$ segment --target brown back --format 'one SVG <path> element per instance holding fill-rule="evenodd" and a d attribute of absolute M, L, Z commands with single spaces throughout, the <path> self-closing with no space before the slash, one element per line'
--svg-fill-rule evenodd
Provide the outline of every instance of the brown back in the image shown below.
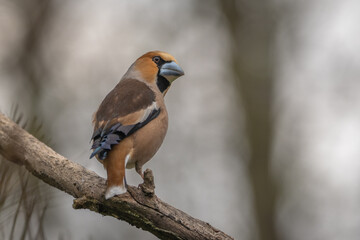
<path fill-rule="evenodd" d="M 115 118 L 118 118 L 145 108 L 152 104 L 153 101 L 155 101 L 155 95 L 153 91 L 144 83 L 135 79 L 122 79 L 115 87 L 105 98 L 100 105 L 98 110 L 95 115 L 95 127 L 97 127 L 98 122 L 105 121 L 110 121 Z"/>

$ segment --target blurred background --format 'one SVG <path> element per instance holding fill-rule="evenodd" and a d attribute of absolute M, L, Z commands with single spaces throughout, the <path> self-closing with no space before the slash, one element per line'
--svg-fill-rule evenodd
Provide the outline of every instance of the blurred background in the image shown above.
<path fill-rule="evenodd" d="M 155 175 L 156 193 L 161 199 L 193 216 L 209 223 L 237 239 L 343 240 L 360 239 L 360 77 L 360 2 L 356 0 L 314 1 L 279 0 L 275 1 L 255 0 L 168 1 L 162 0 L 132 1 L 0 0 L 0 111 L 12 117 L 25 128 L 63 155 L 105 177 L 106 173 L 97 161 L 89 159 L 92 115 L 108 92 L 113 88 L 132 63 L 141 55 L 150 50 L 161 50 L 173 54 L 186 73 L 176 81 L 166 96 L 169 119 L 168 134 L 160 150 L 145 167 L 152 169 Z M 72 210 L 73 198 L 40 182 L 15 165 L 0 159 L 0 239 L 156 239 L 153 235 L 135 228 L 124 222 L 85 210 Z M 127 175 L 129 185 L 137 185 L 142 181 L 134 171 L 130 170 Z"/>

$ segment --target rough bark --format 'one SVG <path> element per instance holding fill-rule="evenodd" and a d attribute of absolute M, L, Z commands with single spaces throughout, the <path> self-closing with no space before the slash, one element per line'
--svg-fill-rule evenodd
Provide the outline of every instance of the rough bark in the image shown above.
<path fill-rule="evenodd" d="M 0 154 L 10 161 L 23 166 L 34 175 L 50 185 L 59 189 L 75 197 L 73 205 L 74 209 L 89 209 L 100 214 L 114 217 L 142 229 L 150 232 L 161 239 L 234 239 L 223 232 L 200 220 L 196 219 L 160 200 L 154 193 L 153 177 L 150 169 L 145 172 L 146 177 L 144 182 L 140 188 L 130 186 L 127 193 L 105 200 L 104 196 L 105 186 L 105 180 L 93 172 L 88 170 L 82 166 L 69 160 L 57 153 L 24 130 L 4 115 L 0 113 Z"/>

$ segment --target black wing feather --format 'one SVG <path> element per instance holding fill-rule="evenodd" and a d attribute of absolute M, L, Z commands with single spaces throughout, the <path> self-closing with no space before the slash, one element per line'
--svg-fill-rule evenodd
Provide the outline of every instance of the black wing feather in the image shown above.
<path fill-rule="evenodd" d="M 129 136 L 144 126 L 159 115 L 161 109 L 154 109 L 144 121 L 131 125 L 121 125 L 121 123 L 114 124 L 114 125 L 108 128 L 105 126 L 96 130 L 92 136 L 93 144 L 91 148 L 93 151 L 90 157 L 91 158 L 97 155 L 99 159 L 103 160 L 107 157 L 108 153 L 114 145 L 118 144 L 120 141 Z"/>

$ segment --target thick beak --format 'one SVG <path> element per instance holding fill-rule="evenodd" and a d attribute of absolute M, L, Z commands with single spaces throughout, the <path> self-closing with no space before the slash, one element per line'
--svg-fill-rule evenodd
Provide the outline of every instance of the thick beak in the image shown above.
<path fill-rule="evenodd" d="M 185 74 L 184 73 L 184 72 L 180 66 L 176 63 L 172 61 L 173 62 L 166 63 L 161 66 L 159 74 L 165 78 L 170 82 L 172 82 L 177 78 Z"/>

